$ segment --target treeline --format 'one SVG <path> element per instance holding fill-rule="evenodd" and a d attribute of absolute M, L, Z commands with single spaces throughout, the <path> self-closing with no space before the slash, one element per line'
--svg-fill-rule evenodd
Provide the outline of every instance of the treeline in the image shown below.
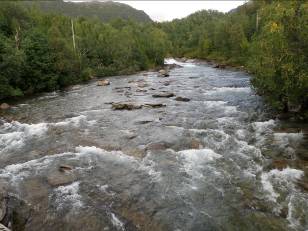
<path fill-rule="evenodd" d="M 88 19 L 82 18 L 74 19 L 58 14 L 46 14 L 35 8 L 29 8 L 20 2 L 0 2 L 0 99 L 16 96 L 20 96 L 45 91 L 51 91 L 95 77 L 122 74 L 127 74 L 146 69 L 163 64 L 167 45 L 166 34 L 161 30 L 152 24 L 141 24 L 131 21 L 118 19 L 104 24 L 98 19 Z"/>
<path fill-rule="evenodd" d="M 265 96 L 272 105 L 281 110 L 289 111 L 308 110 L 308 104 L 308 2 L 301 0 L 286 1 L 270 0 L 258 0 L 251 1 L 226 14 L 220 13 L 216 11 L 200 11 L 184 19 L 161 24 L 160 26 L 168 34 L 168 38 L 172 44 L 170 51 L 171 55 L 179 57 L 184 56 L 194 58 L 199 58 L 213 60 L 225 63 L 245 66 L 254 75 L 252 82 L 258 93 Z"/>

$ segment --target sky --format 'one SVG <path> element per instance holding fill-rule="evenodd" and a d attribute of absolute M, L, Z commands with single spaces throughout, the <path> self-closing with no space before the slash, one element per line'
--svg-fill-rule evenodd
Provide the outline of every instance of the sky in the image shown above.
<path fill-rule="evenodd" d="M 232 9 L 236 8 L 237 6 L 242 5 L 245 1 L 241 0 L 235 1 L 222 1 L 218 0 L 214 1 L 205 1 L 207 0 L 199 1 L 141 1 L 125 1 L 116 1 L 121 2 L 129 5 L 139 10 L 143 10 L 155 21 L 168 21 L 172 20 L 176 18 L 182 18 L 187 16 L 197 11 L 205 9 L 210 9 L 217 10 L 223 12 L 227 12 Z"/>
<path fill-rule="evenodd" d="M 233 9 L 247 1 L 248 0 L 224 1 L 220 0 L 212 1 L 203 0 L 195 1 L 168 1 L 162 0 L 150 1 L 152 0 L 147 1 L 119 0 L 114 0 L 117 2 L 125 3 L 139 10 L 142 10 L 150 16 L 152 20 L 161 22 L 164 21 L 170 21 L 177 18 L 182 18 L 187 16 L 195 12 L 200 10 L 207 9 L 217 10 L 223 12 L 227 12 Z M 65 1 L 84 2 L 91 1 L 93 0 L 67 0 Z M 105 1 L 103 0 L 95 0 L 98 1 Z"/>

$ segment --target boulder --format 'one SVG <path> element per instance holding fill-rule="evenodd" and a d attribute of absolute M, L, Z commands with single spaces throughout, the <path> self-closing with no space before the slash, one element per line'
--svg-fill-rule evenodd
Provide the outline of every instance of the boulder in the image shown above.
<path fill-rule="evenodd" d="M 177 101 L 188 102 L 191 100 L 188 98 L 179 96 L 174 99 Z"/>
<path fill-rule="evenodd" d="M 157 98 L 168 98 L 173 97 L 176 95 L 174 93 L 168 92 L 160 92 L 162 93 L 157 93 L 152 95 L 152 97 Z"/>
<path fill-rule="evenodd" d="M 54 187 L 56 187 L 69 184 L 75 181 L 76 180 L 76 176 L 72 173 L 68 171 L 61 171 L 57 170 L 53 172 L 51 172 L 47 178 L 47 180 L 48 184 Z"/>
<path fill-rule="evenodd" d="M 107 79 L 103 80 L 101 80 L 97 82 L 97 86 L 105 86 L 110 85 L 110 81 Z"/>
<path fill-rule="evenodd" d="M 159 76 L 162 77 L 168 77 L 169 75 L 169 71 L 165 69 L 161 69 L 160 71 L 159 69 Z"/>
<path fill-rule="evenodd" d="M 2 103 L 0 106 L 1 111 L 2 110 L 6 110 L 10 108 L 10 105 L 6 103 Z"/>
<path fill-rule="evenodd" d="M 115 110 L 130 110 L 141 109 L 142 107 L 142 105 L 137 104 L 130 102 L 120 102 L 116 103 L 112 103 L 112 109 Z"/>

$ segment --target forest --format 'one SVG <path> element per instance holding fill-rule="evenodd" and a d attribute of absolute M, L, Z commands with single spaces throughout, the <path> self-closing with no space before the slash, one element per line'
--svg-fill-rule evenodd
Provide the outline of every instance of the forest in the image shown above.
<path fill-rule="evenodd" d="M 132 73 L 137 71 L 145 70 L 162 64 L 165 56 L 196 58 L 215 61 L 221 63 L 243 67 L 252 74 L 252 83 L 257 93 L 265 97 L 274 108 L 283 111 L 307 111 L 308 105 L 308 2 L 300 0 L 290 1 L 263 0 L 261 1 L 249 1 L 243 5 L 227 13 L 221 13 L 217 11 L 205 10 L 192 14 L 186 18 L 160 23 L 115 18 L 104 23 L 100 18 L 83 17 L 71 18 L 56 12 L 48 13 L 37 7 L 29 7 L 24 4 L 13 2 L 0 2 L 0 99 L 31 94 L 38 92 L 56 90 L 66 86 L 97 77 Z"/>

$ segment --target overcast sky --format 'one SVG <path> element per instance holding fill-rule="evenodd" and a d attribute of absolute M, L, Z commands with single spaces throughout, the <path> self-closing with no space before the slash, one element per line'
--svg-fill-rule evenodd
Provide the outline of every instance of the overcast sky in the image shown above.
<path fill-rule="evenodd" d="M 145 11 L 153 20 L 158 21 L 168 21 L 177 18 L 181 18 L 185 17 L 194 12 L 204 9 L 210 9 L 217 10 L 223 12 L 227 12 L 232 9 L 236 8 L 237 6 L 242 5 L 245 1 L 241 0 L 235 1 L 207 1 L 202 1 L 118 1 L 129 5 L 137 9 Z"/>

